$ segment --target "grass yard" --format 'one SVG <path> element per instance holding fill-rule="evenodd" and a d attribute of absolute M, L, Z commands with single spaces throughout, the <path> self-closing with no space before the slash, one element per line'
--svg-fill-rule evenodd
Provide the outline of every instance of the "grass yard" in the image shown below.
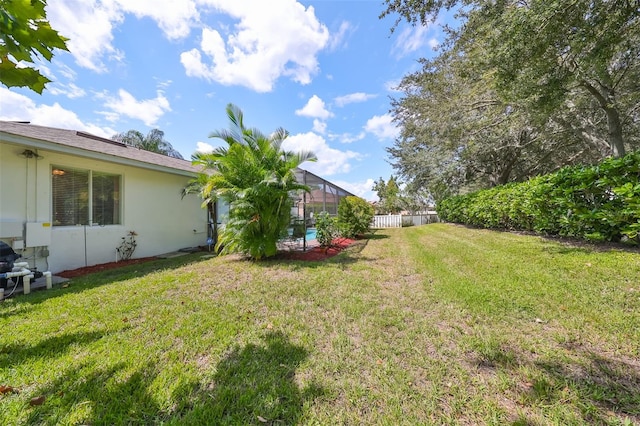
<path fill-rule="evenodd" d="M 356 424 L 516 424 L 520 425 L 573 424 L 640 424 L 640 253 L 572 246 L 535 237 L 440 224 L 382 231 L 324 262 L 270 261 L 255 263 L 232 257 L 202 259 L 200 254 L 142 264 L 73 279 L 69 286 L 0 302 L 0 424 Z"/>

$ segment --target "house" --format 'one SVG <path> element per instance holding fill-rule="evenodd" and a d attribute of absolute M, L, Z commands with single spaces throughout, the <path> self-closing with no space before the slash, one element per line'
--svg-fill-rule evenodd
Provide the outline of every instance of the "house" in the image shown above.
<path fill-rule="evenodd" d="M 79 131 L 39 126 L 26 123 L 0 121 L 0 239 L 13 247 L 31 267 L 57 272 L 116 260 L 116 249 L 130 231 L 135 231 L 137 245 L 133 257 L 146 257 L 206 244 L 208 222 L 206 209 L 201 208 L 201 199 L 195 195 L 182 196 L 182 189 L 199 171 L 191 162 L 146 151 Z"/>

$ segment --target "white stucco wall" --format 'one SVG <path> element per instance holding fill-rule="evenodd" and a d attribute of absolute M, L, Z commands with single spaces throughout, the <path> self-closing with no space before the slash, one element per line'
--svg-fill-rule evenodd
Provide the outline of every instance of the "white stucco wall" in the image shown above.
<path fill-rule="evenodd" d="M 181 190 L 187 183 L 190 177 L 150 170 L 43 150 L 37 151 L 41 159 L 27 159 L 20 155 L 27 147 L 0 142 L 0 233 L 4 223 L 52 222 L 51 197 L 51 165 L 103 172 L 121 175 L 122 195 L 121 225 L 94 226 L 51 226 L 51 241 L 48 259 L 41 256 L 43 247 L 25 249 L 22 254 L 27 258 L 31 266 L 36 266 L 41 270 L 48 269 L 54 273 L 64 270 L 114 261 L 116 248 L 129 230 L 138 233 L 134 258 L 157 255 L 183 248 L 206 244 L 206 212 L 197 196 L 191 194 L 181 199 Z M 2 241 L 12 243 L 11 239 L 0 234 Z"/>

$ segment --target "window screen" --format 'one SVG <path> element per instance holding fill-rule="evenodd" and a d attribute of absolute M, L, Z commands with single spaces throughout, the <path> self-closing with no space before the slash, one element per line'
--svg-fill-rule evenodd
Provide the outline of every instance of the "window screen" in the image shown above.
<path fill-rule="evenodd" d="M 54 226 L 68 226 L 94 224 L 105 225 L 120 224 L 120 187 L 121 177 L 117 175 L 69 168 L 57 166 L 52 166 L 52 220 Z"/>
<path fill-rule="evenodd" d="M 92 223 L 96 223 L 100 225 L 105 225 L 120 224 L 120 176 L 104 173 L 92 172 L 92 199 L 93 203 L 92 210 L 93 214 L 92 219 Z"/>

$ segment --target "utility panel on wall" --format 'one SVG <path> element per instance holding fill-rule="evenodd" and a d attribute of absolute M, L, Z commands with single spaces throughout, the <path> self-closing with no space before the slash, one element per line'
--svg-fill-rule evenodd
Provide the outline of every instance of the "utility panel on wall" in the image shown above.
<path fill-rule="evenodd" d="M 48 222 L 27 222 L 26 225 L 26 230 L 25 239 L 26 247 L 32 247 L 49 246 L 51 243 L 51 224 Z"/>
<path fill-rule="evenodd" d="M 23 222 L 11 221 L 0 221 L 0 238 L 22 238 L 23 234 Z"/>

